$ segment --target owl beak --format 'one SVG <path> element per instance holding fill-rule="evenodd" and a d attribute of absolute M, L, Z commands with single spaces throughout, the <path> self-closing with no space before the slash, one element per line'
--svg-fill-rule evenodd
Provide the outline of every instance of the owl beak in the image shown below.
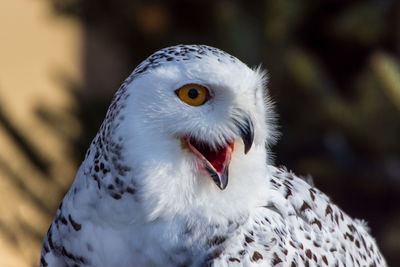
<path fill-rule="evenodd" d="M 225 189 L 228 183 L 228 171 L 232 153 L 234 148 L 234 144 L 232 143 L 227 144 L 225 147 L 219 147 L 216 151 L 210 147 L 205 143 L 199 142 L 189 136 L 186 136 L 184 141 L 191 152 L 195 154 L 199 158 L 201 163 L 200 167 L 206 171 L 215 183 L 221 190 Z"/>
<path fill-rule="evenodd" d="M 226 158 L 223 164 L 223 166 L 222 171 L 217 171 L 209 161 L 204 162 L 204 167 L 217 186 L 222 190 L 223 190 L 227 187 L 229 174 L 229 166 L 230 162 L 231 154 L 233 150 L 233 143 L 232 145 L 227 147 Z"/>
<path fill-rule="evenodd" d="M 240 132 L 240 135 L 243 141 L 244 145 L 244 153 L 247 154 L 251 148 L 254 140 L 254 128 L 253 123 L 249 115 L 244 112 L 240 110 L 239 109 L 238 117 L 233 119 L 234 124 L 237 126 Z"/>
<path fill-rule="evenodd" d="M 234 148 L 234 143 L 230 141 L 226 146 L 217 148 L 216 150 L 211 148 L 208 144 L 197 140 L 187 135 L 184 139 L 184 141 L 191 152 L 195 154 L 200 160 L 200 167 L 207 172 L 219 189 L 223 190 L 228 186 L 229 166 Z M 243 141 L 244 147 L 244 153 L 247 154 L 251 148 L 254 140 L 254 129 L 252 121 L 246 113 L 240 112 L 233 121 L 239 130 L 239 133 Z"/>

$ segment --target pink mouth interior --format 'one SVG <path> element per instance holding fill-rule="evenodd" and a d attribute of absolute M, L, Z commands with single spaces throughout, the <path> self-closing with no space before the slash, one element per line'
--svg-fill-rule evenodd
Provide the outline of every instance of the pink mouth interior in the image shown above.
<path fill-rule="evenodd" d="M 198 151 L 215 169 L 218 173 L 222 173 L 222 172 L 227 164 L 230 160 L 232 151 L 233 151 L 233 143 L 230 143 L 226 146 L 217 148 L 217 150 L 212 149 L 208 144 L 200 142 L 191 138 L 190 137 L 189 143 L 190 141 L 190 145 Z"/>

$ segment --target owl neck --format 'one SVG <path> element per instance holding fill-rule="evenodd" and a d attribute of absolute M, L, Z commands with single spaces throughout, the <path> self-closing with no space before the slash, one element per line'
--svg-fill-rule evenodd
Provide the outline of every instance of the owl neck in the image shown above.
<path fill-rule="evenodd" d="M 217 221 L 221 219 L 232 219 L 238 216 L 247 216 L 249 210 L 257 206 L 262 206 L 267 203 L 269 186 L 269 175 L 266 162 L 266 153 L 265 148 L 256 146 L 246 155 L 241 151 L 233 155 L 229 169 L 229 179 L 227 187 L 223 190 L 217 187 L 208 174 L 193 170 L 194 166 L 189 160 L 170 157 L 161 157 L 156 161 L 150 159 L 141 167 L 134 168 L 135 170 L 142 169 L 137 178 L 141 201 L 142 209 L 145 213 L 145 217 L 149 220 L 171 220 L 177 217 L 193 217 L 195 213 L 197 217 L 202 217 L 207 221 Z"/>

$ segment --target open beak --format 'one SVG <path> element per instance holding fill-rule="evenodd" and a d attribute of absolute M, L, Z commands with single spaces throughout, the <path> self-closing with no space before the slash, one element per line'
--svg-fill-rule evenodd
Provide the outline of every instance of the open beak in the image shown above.
<path fill-rule="evenodd" d="M 207 143 L 201 142 L 187 135 L 184 140 L 191 152 L 192 152 L 200 159 L 202 168 L 208 173 L 215 183 L 221 190 L 225 189 L 228 183 L 229 167 L 231 156 L 234 150 L 234 143 L 230 142 L 224 147 L 220 147 L 215 150 L 209 145 Z M 247 154 L 253 144 L 254 136 L 254 130 L 252 121 L 247 114 L 241 113 L 241 120 L 233 120 L 238 129 L 244 144 L 244 153 Z"/>

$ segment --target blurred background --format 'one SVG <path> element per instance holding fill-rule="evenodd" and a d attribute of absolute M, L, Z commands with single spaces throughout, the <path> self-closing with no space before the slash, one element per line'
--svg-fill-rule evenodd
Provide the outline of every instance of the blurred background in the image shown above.
<path fill-rule="evenodd" d="M 351 216 L 366 219 L 384 255 L 391 266 L 400 266 L 400 1 L 392 0 L 320 0 L 207 1 L 201 0 L 172 1 L 98 0 L 0 0 L 0 266 L 38 266 L 41 243 L 61 199 L 68 189 L 90 143 L 101 123 L 115 91 L 136 65 L 158 49 L 177 44 L 206 44 L 220 48 L 237 57 L 251 66 L 262 64 L 270 74 L 269 91 L 275 101 L 279 119 L 281 138 L 273 148 L 276 164 L 286 166 L 300 175 L 312 175 L 316 186 L 326 193 Z"/>

